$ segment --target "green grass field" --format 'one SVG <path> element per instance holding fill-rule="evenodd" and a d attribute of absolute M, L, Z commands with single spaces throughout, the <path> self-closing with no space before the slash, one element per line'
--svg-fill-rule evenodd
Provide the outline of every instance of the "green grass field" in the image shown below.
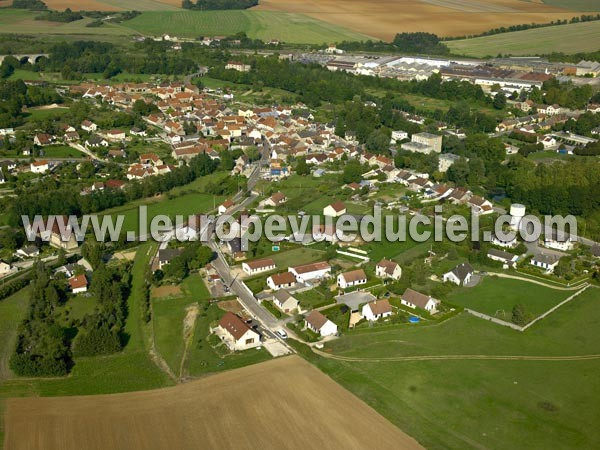
<path fill-rule="evenodd" d="M 548 54 L 554 52 L 562 52 L 566 54 L 600 50 L 600 21 L 589 22 L 534 29 L 475 38 L 448 42 L 446 43 L 453 53 L 476 57 L 494 56 L 498 54 L 511 55 L 527 55 Z"/>
<path fill-rule="evenodd" d="M 123 36 L 136 34 L 135 30 L 116 24 L 106 24 L 101 27 L 87 27 L 86 25 L 94 19 L 88 18 L 69 23 L 62 23 L 34 20 L 39 13 L 24 10 L 0 9 L 0 10 L 0 33 L 5 34 L 24 34 L 28 33 L 37 35 L 41 34 L 64 35 L 92 35 L 96 36 L 113 35 L 119 35 Z"/>
<path fill-rule="evenodd" d="M 600 430 L 595 426 L 600 420 L 600 410 L 597 406 L 597 399 L 600 394 L 600 381 L 596 375 L 600 369 L 600 361 L 492 361 L 377 361 L 347 362 L 318 357 L 305 352 L 306 356 L 323 370 L 429 449 L 456 448 L 466 449 L 597 448 L 600 444 Z M 483 320 L 464 314 L 437 325 L 427 326 L 403 325 L 380 331 L 349 332 L 340 339 L 327 344 L 326 349 L 334 354 L 363 358 L 389 358 L 416 355 L 455 355 L 470 354 L 493 355 L 582 355 L 598 353 L 597 324 L 600 317 L 597 301 L 600 294 L 597 289 L 592 289 L 524 333 L 493 325 Z"/>
<path fill-rule="evenodd" d="M 365 36 L 347 29 L 320 21 L 301 14 L 265 11 L 211 11 L 147 12 L 130 21 L 124 22 L 123 25 L 142 34 L 156 36 L 169 33 L 177 36 L 194 38 L 205 35 L 231 35 L 244 31 L 249 37 L 265 40 L 277 39 L 285 42 L 294 43 L 320 44 L 345 40 L 365 40 Z"/>
<path fill-rule="evenodd" d="M 524 305 L 527 311 L 537 317 L 574 293 L 575 292 L 557 290 L 524 281 L 494 277 L 485 277 L 478 286 L 471 288 L 461 288 L 453 291 L 447 300 L 451 303 L 493 316 L 499 311 L 504 311 L 505 315 L 498 315 L 500 319 L 510 320 L 511 313 L 513 306 L 520 303 Z"/>
<path fill-rule="evenodd" d="M 109 210 L 105 213 L 115 217 L 123 214 L 124 218 L 122 230 L 127 231 L 139 231 L 139 207 L 143 205 L 147 206 L 148 228 L 149 229 L 152 218 L 158 215 L 166 215 L 174 219 L 174 215 L 182 215 L 187 219 L 189 215 L 207 212 L 213 209 L 214 201 L 218 206 L 225 198 L 217 197 L 213 198 L 212 195 L 197 193 L 193 193 L 170 199 L 158 198 L 146 199 L 129 203 L 123 206 Z"/>
<path fill-rule="evenodd" d="M 571 10 L 578 11 L 591 12 L 600 10 L 600 6 L 597 0 L 543 0 L 543 3 L 550 6 L 561 7 Z"/>
<path fill-rule="evenodd" d="M 26 313 L 29 302 L 29 289 L 26 288 L 3 300 L 0 300 L 0 344 L 0 381 L 4 380 L 10 377 L 11 373 L 8 366 L 9 359 L 14 349 L 17 332 L 17 326 L 23 319 Z"/>
<path fill-rule="evenodd" d="M 153 321 L 155 342 L 158 351 L 174 373 L 179 374 L 181 364 L 185 349 L 185 344 L 183 339 L 184 323 L 187 308 L 195 303 L 207 302 L 211 296 L 199 274 L 191 274 L 182 284 L 182 293 L 178 296 L 155 299 L 153 301 Z"/>
<path fill-rule="evenodd" d="M 50 146 L 43 149 L 44 154 L 43 156 L 47 158 L 86 158 L 86 155 L 79 151 L 73 148 L 66 145 L 58 145 L 56 146 Z"/>

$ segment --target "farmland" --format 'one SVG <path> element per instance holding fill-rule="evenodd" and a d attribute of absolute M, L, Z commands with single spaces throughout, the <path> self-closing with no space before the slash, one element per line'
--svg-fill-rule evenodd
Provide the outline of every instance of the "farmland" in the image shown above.
<path fill-rule="evenodd" d="M 452 41 L 446 43 L 453 53 L 476 57 L 495 56 L 500 53 L 506 55 L 524 55 L 547 54 L 554 52 L 573 53 L 597 51 L 600 47 L 599 41 L 600 33 L 600 22 L 594 21 L 581 23 L 547 27 L 462 40 Z"/>
<path fill-rule="evenodd" d="M 386 0 L 375 2 L 366 2 L 362 0 L 351 0 L 343 2 L 343 8 L 337 0 L 262 0 L 256 10 L 282 11 L 303 14 L 362 33 L 372 35 L 385 40 L 390 40 L 399 32 L 411 32 L 420 31 L 433 32 L 441 36 L 458 36 L 476 34 L 496 27 L 527 23 L 544 23 L 559 19 L 571 18 L 577 13 L 551 5 L 515 0 L 498 0 L 480 1 L 462 0 L 458 1 L 436 0 Z M 561 6 L 569 9 L 571 2 L 563 1 Z M 473 20 L 473 13 L 477 13 L 477 19 Z M 597 1 L 594 9 L 598 10 Z"/>
<path fill-rule="evenodd" d="M 510 359 L 502 360 L 429 360 L 426 355 L 482 355 L 562 356 L 598 354 L 595 323 L 600 319 L 600 312 L 597 307 L 598 291 L 594 287 L 524 333 L 520 333 L 465 314 L 433 326 L 400 325 L 376 332 L 371 331 L 350 333 L 326 346 L 326 353 L 354 360 L 340 360 L 318 357 L 305 352 L 306 356 L 337 381 L 360 397 L 428 448 L 451 448 L 528 449 L 534 441 L 537 448 L 597 448 L 600 443 L 600 434 L 594 425 L 600 420 L 600 410 L 594 406 L 600 392 L 600 382 L 595 374 L 600 370 L 600 360 L 543 361 Z M 417 356 L 413 361 L 402 359 Z"/>
<path fill-rule="evenodd" d="M 221 374 L 172 388 L 142 393 L 133 393 L 111 396 L 44 399 L 34 398 L 9 400 L 7 407 L 5 447 L 14 450 L 29 448 L 35 443 L 40 448 L 85 449 L 160 449 L 167 445 L 172 448 L 196 448 L 201 444 L 208 448 L 234 449 L 241 448 L 304 448 L 308 449 L 331 448 L 359 449 L 373 446 L 383 449 L 419 449 L 419 445 L 354 396 L 309 364 L 294 356 Z M 288 419 L 281 421 L 282 407 Z M 306 430 L 320 430 L 316 434 Z"/>
<path fill-rule="evenodd" d="M 337 41 L 367 39 L 366 35 L 353 32 L 336 25 L 332 25 L 300 14 L 251 10 L 253 11 L 187 11 L 158 13 L 154 12 L 145 13 L 130 21 L 125 22 L 124 25 L 142 34 L 149 35 L 160 35 L 166 33 L 174 33 L 178 36 L 187 37 L 196 37 L 206 35 L 230 35 L 245 31 L 249 37 L 261 39 L 267 41 L 274 39 L 292 43 L 313 43 L 320 44 Z"/>

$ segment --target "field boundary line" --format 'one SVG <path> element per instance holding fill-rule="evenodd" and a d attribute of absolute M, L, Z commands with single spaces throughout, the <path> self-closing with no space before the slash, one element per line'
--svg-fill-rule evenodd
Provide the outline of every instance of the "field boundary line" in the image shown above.
<path fill-rule="evenodd" d="M 496 276 L 500 278 L 513 279 L 531 283 L 546 287 L 550 289 L 566 291 L 573 291 L 583 288 L 582 284 L 571 286 L 557 286 L 533 279 L 525 277 L 496 272 L 488 272 L 489 276 Z"/>

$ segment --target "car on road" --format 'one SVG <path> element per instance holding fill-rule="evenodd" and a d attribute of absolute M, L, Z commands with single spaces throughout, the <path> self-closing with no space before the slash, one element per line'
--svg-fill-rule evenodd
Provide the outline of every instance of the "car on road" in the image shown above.
<path fill-rule="evenodd" d="M 284 339 L 287 339 L 288 336 L 286 332 L 282 329 L 278 329 L 277 331 L 276 329 L 276 333 L 280 338 Z"/>

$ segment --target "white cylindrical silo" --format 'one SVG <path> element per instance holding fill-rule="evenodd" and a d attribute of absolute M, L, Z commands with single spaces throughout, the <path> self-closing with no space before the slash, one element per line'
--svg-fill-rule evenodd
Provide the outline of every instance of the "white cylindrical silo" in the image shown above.
<path fill-rule="evenodd" d="M 511 228 L 517 231 L 523 218 L 526 214 L 526 207 L 521 204 L 512 204 L 510 209 L 511 221 Z"/>

